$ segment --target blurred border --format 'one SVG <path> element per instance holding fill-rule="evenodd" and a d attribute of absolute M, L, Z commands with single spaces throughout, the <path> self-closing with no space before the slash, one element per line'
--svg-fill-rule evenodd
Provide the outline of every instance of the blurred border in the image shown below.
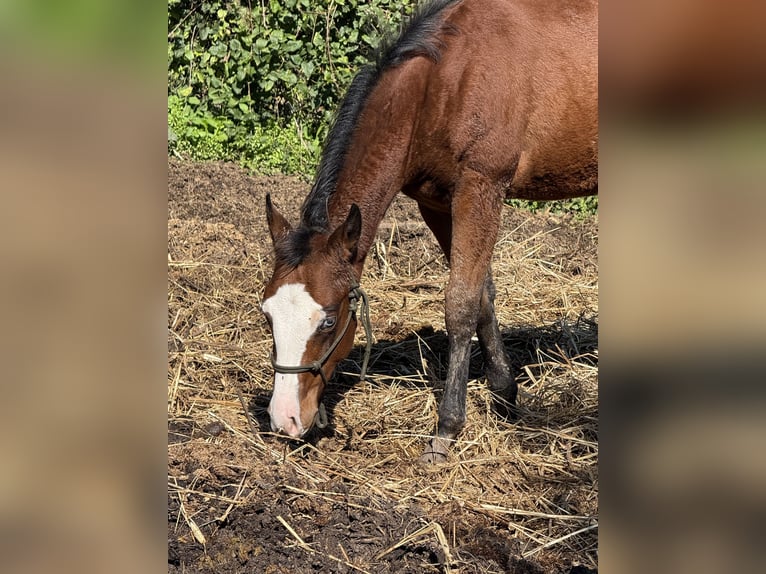
<path fill-rule="evenodd" d="M 600 310 L 601 499 L 600 566 L 607 572 L 766 572 L 766 551 L 757 533 L 766 513 L 766 461 L 762 445 L 766 437 L 764 355 L 766 339 L 766 224 L 766 61 L 766 4 L 751 0 L 662 2 L 651 0 L 642 3 L 608 2 L 600 6 Z"/>
<path fill-rule="evenodd" d="M 166 6 L 162 3 L 86 0 L 51 2 L 5 2 L 0 9 L 0 181 L 3 203 L 0 213 L 0 349 L 3 397 L 0 401 L 0 570 L 4 572 L 147 572 L 165 568 L 166 473 L 165 346 L 166 288 Z"/>

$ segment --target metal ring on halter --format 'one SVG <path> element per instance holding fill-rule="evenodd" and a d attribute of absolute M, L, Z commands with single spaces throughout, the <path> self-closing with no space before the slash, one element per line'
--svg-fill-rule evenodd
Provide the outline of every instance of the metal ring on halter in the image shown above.
<path fill-rule="evenodd" d="M 360 376 L 360 381 L 365 380 L 372 342 L 372 334 L 369 310 L 369 302 L 366 294 L 357 283 L 353 283 L 349 291 L 349 311 L 344 326 L 333 342 L 319 359 L 309 364 L 289 366 L 276 363 L 273 352 L 270 356 L 270 360 L 275 372 L 285 374 L 297 374 L 307 372 L 319 374 L 325 386 L 329 383 L 322 368 L 343 339 L 361 302 L 362 322 L 365 330 L 366 346 Z M 324 403 L 320 401 L 314 423 L 319 428 L 325 428 L 328 423 L 326 411 Z"/>

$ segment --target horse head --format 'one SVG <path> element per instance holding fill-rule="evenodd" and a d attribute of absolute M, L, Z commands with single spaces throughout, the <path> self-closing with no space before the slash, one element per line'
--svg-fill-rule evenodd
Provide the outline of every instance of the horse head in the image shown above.
<path fill-rule="evenodd" d="M 272 430 L 296 438 L 305 435 L 316 422 L 319 427 L 327 423 L 321 399 L 326 386 L 338 363 L 348 356 L 353 345 L 358 306 L 366 300 L 358 284 L 354 264 L 361 227 L 361 214 L 357 205 L 352 205 L 346 219 L 332 231 L 312 229 L 301 226 L 294 228 L 277 210 L 267 195 L 266 214 L 275 254 L 274 272 L 263 293 L 262 310 L 271 328 L 273 343 L 271 360 L 274 367 L 274 389 L 268 409 Z"/>

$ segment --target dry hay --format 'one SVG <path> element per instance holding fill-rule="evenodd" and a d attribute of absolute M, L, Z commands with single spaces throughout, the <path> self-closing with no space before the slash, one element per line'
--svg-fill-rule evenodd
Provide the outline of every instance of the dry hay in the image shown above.
<path fill-rule="evenodd" d="M 267 406 L 273 379 L 268 360 L 272 341 L 259 312 L 262 287 L 271 270 L 270 243 L 261 218 L 264 192 L 269 189 L 293 219 L 307 187 L 293 180 L 249 178 L 233 166 L 172 164 L 169 223 L 169 351 L 168 374 L 170 563 L 188 568 L 190 546 L 203 549 L 193 569 L 202 569 L 207 558 L 222 572 L 221 559 L 277 572 L 296 555 L 305 557 L 305 569 L 296 561 L 290 571 L 441 572 L 569 572 L 572 566 L 597 567 L 597 308 L 596 222 L 507 210 L 492 264 L 497 284 L 497 313 L 520 387 L 521 418 L 516 422 L 499 421 L 490 408 L 491 396 L 483 380 L 478 344 L 474 344 L 468 393 L 467 421 L 446 465 L 425 469 L 414 463 L 435 427 L 437 403 L 448 359 L 442 300 L 448 273 L 438 248 L 406 199 L 398 199 L 383 222 L 361 282 L 371 301 L 374 343 L 367 382 L 357 382 L 364 330 L 358 329 L 356 347 L 326 398 L 331 425 L 305 442 L 284 440 L 269 433 Z M 262 528 L 273 530 L 273 541 L 262 532 L 228 541 L 238 560 L 213 552 L 214 542 L 237 520 L 252 525 L 256 515 Z M 338 543 L 322 536 L 357 515 L 355 524 Z M 250 429 L 236 391 L 243 393 L 257 433 Z M 256 560 L 271 551 L 270 544 L 281 548 L 271 563 Z"/>

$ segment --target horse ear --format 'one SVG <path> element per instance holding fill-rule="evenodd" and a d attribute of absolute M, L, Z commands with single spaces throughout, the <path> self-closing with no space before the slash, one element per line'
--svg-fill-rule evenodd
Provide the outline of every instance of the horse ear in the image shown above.
<path fill-rule="evenodd" d="M 362 221 L 361 212 L 359 208 L 356 204 L 352 204 L 346 219 L 333 233 L 329 241 L 330 244 L 339 247 L 342 251 L 344 256 L 352 263 L 356 257 L 357 253 L 358 242 L 361 232 Z"/>
<path fill-rule="evenodd" d="M 266 196 L 266 213 L 267 221 L 273 244 L 274 243 L 291 231 L 292 227 L 288 221 L 277 210 L 273 205 L 269 193 Z"/>

